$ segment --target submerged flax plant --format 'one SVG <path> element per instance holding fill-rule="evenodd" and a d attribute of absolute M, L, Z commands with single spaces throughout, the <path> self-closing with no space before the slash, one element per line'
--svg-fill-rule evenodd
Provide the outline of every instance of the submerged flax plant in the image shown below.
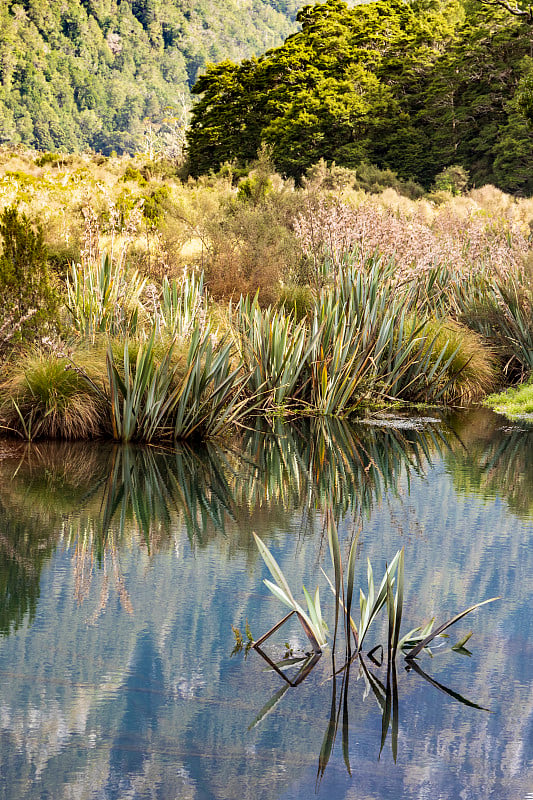
<path fill-rule="evenodd" d="M 326 634 L 327 626 L 322 617 L 320 602 L 319 588 L 317 588 L 313 599 L 305 588 L 303 589 L 309 613 L 307 614 L 302 607 L 294 598 L 283 573 L 277 562 L 261 539 L 254 533 L 254 537 L 258 548 L 276 583 L 265 580 L 265 584 L 276 597 L 292 611 L 296 613 L 310 641 L 318 650 L 326 644 L 327 639 Z"/>
<path fill-rule="evenodd" d="M 404 652 L 406 659 L 412 660 L 438 636 L 465 616 L 478 608 L 499 598 L 492 598 L 475 604 L 433 629 L 433 621 L 425 626 L 419 626 L 400 637 L 404 598 L 404 550 L 399 550 L 387 567 L 377 590 L 371 564 L 367 564 L 367 593 L 359 590 L 359 625 L 355 623 L 352 614 L 353 597 L 355 585 L 355 567 L 358 539 L 357 535 L 352 542 L 349 553 L 345 578 L 338 532 L 332 511 L 328 509 L 326 513 L 326 523 L 330 553 L 334 575 L 332 582 L 322 570 L 335 597 L 335 618 L 333 648 L 334 652 L 341 611 L 344 620 L 347 660 L 351 660 L 352 638 L 355 646 L 355 655 L 361 654 L 364 641 L 371 626 L 385 607 L 388 621 L 387 648 L 389 659 L 394 660 L 399 649 Z M 265 580 L 267 586 L 274 595 L 297 614 L 307 635 L 321 647 L 326 643 L 326 632 L 328 628 L 322 617 L 318 587 L 313 600 L 304 588 L 309 613 L 309 617 L 294 598 L 282 570 L 264 543 L 254 532 L 254 538 L 261 555 L 274 578 L 275 583 Z M 261 640 L 269 637 L 270 631 Z"/>
<path fill-rule="evenodd" d="M 359 591 L 359 624 L 354 623 L 352 608 L 354 590 L 357 537 L 353 540 L 348 557 L 346 584 L 336 524 L 329 509 L 326 520 L 330 553 L 334 572 L 334 581 L 327 580 L 335 596 L 335 628 L 332 647 L 332 699 L 330 716 L 319 757 L 317 785 L 322 778 L 330 757 L 342 716 L 342 737 L 343 755 L 347 770 L 351 774 L 349 754 L 348 693 L 351 665 L 357 660 L 359 671 L 380 706 L 382 717 L 380 756 L 390 729 L 393 760 L 397 758 L 399 720 L 397 678 L 397 654 L 401 651 L 405 657 L 406 670 L 413 670 L 432 685 L 464 704 L 478 709 L 482 707 L 441 684 L 426 674 L 416 660 L 424 650 L 430 653 L 429 646 L 437 637 L 442 637 L 449 628 L 476 609 L 497 599 L 493 598 L 477 603 L 434 628 L 434 620 L 400 636 L 404 603 L 404 550 L 398 551 L 386 569 L 378 588 L 376 590 L 371 563 L 367 567 L 367 592 Z M 256 544 L 275 581 L 264 580 L 267 586 L 275 596 L 291 609 L 291 613 L 252 645 L 267 662 L 287 683 L 264 707 L 251 725 L 255 727 L 280 700 L 289 687 L 300 684 L 315 665 L 326 642 L 327 627 L 322 617 L 318 587 L 313 600 L 304 589 L 309 612 L 308 616 L 294 598 L 282 570 L 264 543 L 254 534 Z M 292 652 L 280 662 L 275 662 L 260 648 L 264 641 L 284 624 L 293 613 L 297 615 L 314 648 L 314 656 L 292 657 Z M 363 651 L 363 644 L 370 628 L 384 608 L 386 612 L 387 627 L 386 642 L 375 646 L 365 655 Z M 335 664 L 337 628 L 342 613 L 346 639 L 345 657 L 340 670 Z M 366 663 L 366 657 L 377 667 L 382 666 L 385 654 L 386 679 L 384 684 L 372 671 Z M 470 637 L 471 633 L 451 648 L 457 653 L 470 654 L 464 645 Z M 284 672 L 292 666 L 300 667 L 296 679 L 291 681 Z M 339 673 L 342 677 L 339 703 L 337 708 L 337 683 Z M 355 647 L 352 652 L 352 639 Z"/>

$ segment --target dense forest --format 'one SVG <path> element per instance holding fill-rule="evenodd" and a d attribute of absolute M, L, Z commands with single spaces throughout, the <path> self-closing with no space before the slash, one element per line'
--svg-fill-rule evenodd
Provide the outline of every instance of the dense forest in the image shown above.
<path fill-rule="evenodd" d="M 10 0 L 0 8 L 0 145 L 24 144 L 40 150 L 69 152 L 92 149 L 104 154 L 158 151 L 176 161 L 184 158 L 192 90 L 195 97 L 188 143 L 189 168 L 194 176 L 216 169 L 228 160 L 242 165 L 254 159 L 263 144 L 269 146 L 276 169 L 298 179 L 321 158 L 353 170 L 365 163 L 388 169 L 427 188 L 444 168 L 457 164 L 469 173 L 472 185 L 491 183 L 520 196 L 533 193 L 533 152 L 530 122 L 533 115 L 533 27 L 527 7 L 488 0 L 383 0 L 363 4 L 333 0 L 302 8 L 302 0 L 121 0 Z"/>
<path fill-rule="evenodd" d="M 163 125 L 168 139 L 179 138 L 190 88 L 207 63 L 227 58 L 242 58 L 279 44 L 294 27 L 296 10 L 304 4 L 298 0 L 70 0 L 4 0 L 0 5 L 0 144 L 24 144 L 43 150 L 71 151 L 90 148 L 103 152 L 133 152 L 140 149 L 149 119 L 152 126 Z"/>
<path fill-rule="evenodd" d="M 513 14 L 499 4 L 452 0 L 383 0 L 350 8 L 341 0 L 328 0 L 325 4 L 305 7 L 296 17 L 302 29 L 258 59 L 252 58 L 237 64 L 227 61 L 209 67 L 192 90 L 201 97 L 193 109 L 189 152 L 191 171 L 197 175 L 232 159 L 249 162 L 263 142 L 270 147 L 276 167 L 285 174 L 298 178 L 321 158 L 352 169 L 365 162 L 393 170 L 405 179 L 413 178 L 428 188 L 439 171 L 455 163 L 469 172 L 474 185 L 492 183 L 517 194 L 533 193 L 533 149 L 530 129 L 533 31 L 528 14 Z"/>

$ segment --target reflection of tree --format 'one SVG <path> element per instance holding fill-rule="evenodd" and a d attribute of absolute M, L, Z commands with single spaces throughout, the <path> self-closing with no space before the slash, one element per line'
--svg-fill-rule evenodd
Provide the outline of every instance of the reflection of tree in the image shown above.
<path fill-rule="evenodd" d="M 449 423 L 458 437 L 448 460 L 448 467 L 457 489 L 466 494 L 472 493 L 488 499 L 503 497 L 513 513 L 520 517 L 529 518 L 533 517 L 533 427 L 526 424 L 510 426 L 492 412 L 478 410 L 475 415 L 458 415 L 450 418 Z"/>
<path fill-rule="evenodd" d="M 19 521 L 0 504 L 0 634 L 6 635 L 19 628 L 27 614 L 31 622 L 34 618 L 39 597 L 40 576 L 43 565 L 53 550 L 54 545 L 53 538 L 34 520 Z"/>

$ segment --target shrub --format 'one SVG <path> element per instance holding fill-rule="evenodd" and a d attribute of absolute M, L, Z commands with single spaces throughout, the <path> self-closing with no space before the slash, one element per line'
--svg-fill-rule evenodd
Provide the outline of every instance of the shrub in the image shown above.
<path fill-rule="evenodd" d="M 7 207 L 0 215 L 0 232 L 3 242 L 3 250 L 0 256 L 0 295 L 2 299 L 0 310 L 0 351 L 9 343 L 26 339 L 32 339 L 56 327 L 59 296 L 48 267 L 47 254 L 43 239 L 42 228 L 33 226 L 24 214 L 20 215 L 16 207 Z"/>
<path fill-rule="evenodd" d="M 459 165 L 451 165 L 440 172 L 434 179 L 434 189 L 438 192 L 442 191 L 451 193 L 454 196 L 463 194 L 467 189 L 470 178 L 468 171 Z"/>

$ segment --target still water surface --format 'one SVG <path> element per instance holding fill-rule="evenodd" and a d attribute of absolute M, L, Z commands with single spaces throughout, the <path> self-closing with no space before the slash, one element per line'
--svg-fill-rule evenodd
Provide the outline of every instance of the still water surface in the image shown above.
<path fill-rule="evenodd" d="M 533 429 L 508 423 L 489 412 L 479 411 L 409 424 L 280 427 L 275 436 L 249 432 L 224 446 L 171 451 L 76 444 L 0 445 L 0 798 L 164 798 L 184 800 L 290 799 L 383 800 L 390 798 L 450 798 L 527 800 L 533 793 Z M 269 576 L 251 537 L 255 530 L 275 553 L 296 596 L 320 584 L 325 616 L 333 620 L 333 603 L 320 567 L 332 575 L 323 528 L 325 507 L 336 510 L 344 548 L 360 529 L 357 581 L 366 591 L 366 558 L 371 561 L 378 579 L 398 548 L 405 547 L 406 583 L 405 631 L 436 616 L 438 623 L 480 600 L 499 594 L 502 599 L 475 612 L 451 629 L 447 644 L 419 657 L 420 666 L 435 681 L 490 711 L 467 706 L 398 661 L 398 754 L 394 763 L 390 732 L 380 755 L 383 714 L 359 669 L 353 668 L 332 754 L 318 781 L 319 759 L 332 711 L 336 720 L 341 677 L 333 683 L 331 654 L 327 652 L 300 686 L 289 689 L 255 651 L 235 653 L 232 625 L 244 631 L 246 619 L 256 639 L 284 615 L 284 609 L 261 582 Z M 287 641 L 295 654 L 307 647 L 302 631 L 290 623 L 268 643 L 271 656 L 282 659 Z M 470 656 L 450 650 L 471 629 Z M 377 681 L 385 682 L 384 668 L 368 663 Z M 382 640 L 379 627 L 369 637 L 368 648 Z"/>

